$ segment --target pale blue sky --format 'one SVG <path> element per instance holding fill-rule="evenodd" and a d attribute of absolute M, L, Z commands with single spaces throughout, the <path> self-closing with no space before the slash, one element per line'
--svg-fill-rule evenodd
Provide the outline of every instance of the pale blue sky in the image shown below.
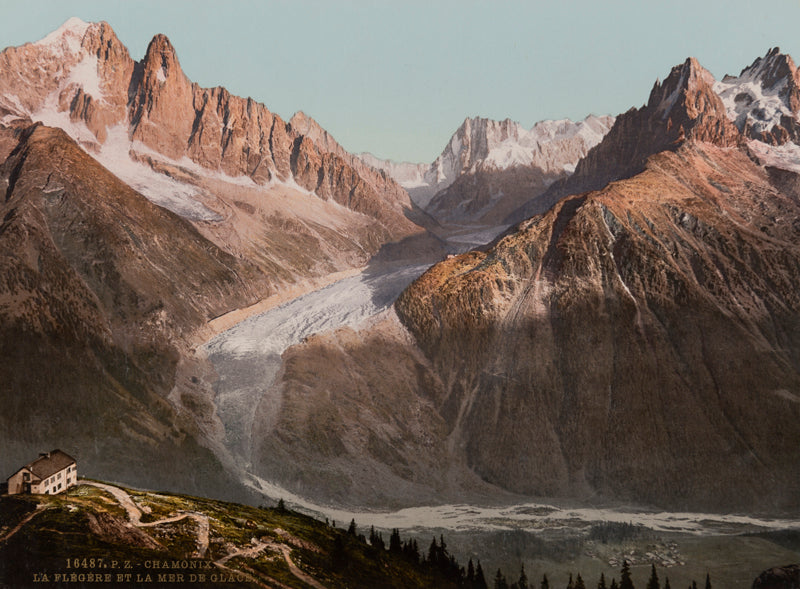
<path fill-rule="evenodd" d="M 253 97 L 286 119 L 299 109 L 318 120 L 350 152 L 366 151 L 397 160 L 432 162 L 466 116 L 510 118 L 529 127 L 543 118 L 581 118 L 588 114 L 617 114 L 645 102 L 656 77 L 663 79 L 672 67 L 693 55 L 718 78 L 738 72 L 775 45 L 800 60 L 800 0 L 648 0 L 472 1 L 468 0 L 386 1 L 128 0 L 0 0 L 0 46 L 18 45 L 41 38 L 73 15 L 88 21 L 107 20 L 138 61 L 154 33 L 165 33 L 172 41 L 187 76 L 204 86 L 224 86 L 236 94 Z"/>

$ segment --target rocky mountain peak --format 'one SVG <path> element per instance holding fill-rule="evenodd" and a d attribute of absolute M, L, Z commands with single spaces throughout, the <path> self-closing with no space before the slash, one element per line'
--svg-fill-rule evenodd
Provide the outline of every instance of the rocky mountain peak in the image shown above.
<path fill-rule="evenodd" d="M 633 108 L 617 117 L 611 129 L 596 146 L 592 148 L 579 163 L 571 176 L 551 186 L 547 193 L 537 202 L 529 203 L 509 217 L 509 221 L 517 222 L 546 210 L 566 195 L 601 189 L 611 182 L 638 174 L 644 169 L 648 157 L 663 151 L 674 151 L 687 142 L 698 141 L 728 147 L 739 145 L 742 140 L 740 132 L 731 121 L 725 104 L 715 90 L 715 77 L 691 56 L 681 64 L 673 67 L 663 83 L 657 80 L 652 89 L 647 104 L 641 108 Z"/>
<path fill-rule="evenodd" d="M 748 77 L 752 79 L 759 79 L 764 88 L 773 88 L 797 77 L 797 67 L 790 56 L 781 52 L 779 46 L 769 50 L 765 57 L 759 57 L 749 66 L 743 69 L 739 77 Z"/>
<path fill-rule="evenodd" d="M 300 136 L 307 137 L 320 146 L 325 151 L 339 155 L 344 155 L 345 151 L 325 129 L 314 119 L 302 111 L 298 111 L 292 117 L 289 122 L 289 126 L 292 132 Z"/>
<path fill-rule="evenodd" d="M 137 88 L 129 108 L 132 131 L 131 136 L 134 140 L 139 140 L 170 158 L 179 159 L 184 155 L 192 129 L 194 118 L 194 91 L 190 82 L 183 73 L 174 48 L 166 36 L 158 33 L 151 41 L 144 57 L 134 74 L 134 86 Z"/>
<path fill-rule="evenodd" d="M 110 25 L 104 21 L 88 24 L 81 39 L 81 47 L 86 51 L 97 56 L 100 59 L 110 59 L 118 53 L 123 53 L 128 56 L 127 49 L 118 38 Z"/>
<path fill-rule="evenodd" d="M 670 73 L 663 83 L 656 82 L 648 100 L 647 108 L 659 113 L 664 120 L 676 116 L 681 119 L 695 120 L 702 114 L 716 116 L 725 115 L 725 107 L 713 91 L 714 80 L 713 75 L 700 65 L 696 58 L 690 57 L 683 63 L 672 68 Z"/>
<path fill-rule="evenodd" d="M 142 64 L 146 76 L 152 73 L 158 78 L 160 82 L 165 82 L 168 78 L 183 74 L 174 48 L 167 37 L 162 34 L 156 34 L 149 44 L 144 58 Z"/>
<path fill-rule="evenodd" d="M 91 25 L 76 17 L 72 17 L 58 28 L 37 42 L 32 44 L 40 48 L 45 48 L 51 51 L 63 54 L 74 54 L 80 51 L 82 39 Z"/>
<path fill-rule="evenodd" d="M 772 49 L 763 57 L 758 58 L 737 77 L 725 76 L 714 88 L 724 102 L 729 117 L 748 139 L 762 142 L 771 145 L 782 145 L 790 142 L 799 143 L 800 137 L 800 72 L 791 57 L 781 53 L 778 47 Z"/>
<path fill-rule="evenodd" d="M 456 133 L 457 142 L 452 141 L 448 146 L 459 162 L 462 170 L 471 168 L 488 157 L 490 150 L 501 143 L 510 139 L 514 140 L 519 138 L 521 129 L 518 123 L 507 118 L 501 121 L 480 117 L 466 118 Z"/>

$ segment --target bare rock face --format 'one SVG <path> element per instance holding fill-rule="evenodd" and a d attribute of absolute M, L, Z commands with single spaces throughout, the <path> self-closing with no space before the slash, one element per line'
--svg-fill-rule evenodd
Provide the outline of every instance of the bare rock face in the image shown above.
<path fill-rule="evenodd" d="M 193 93 L 192 84 L 184 74 L 181 68 L 172 45 L 164 35 L 156 35 L 149 45 L 144 59 L 139 65 L 141 78 L 130 106 L 131 116 L 132 137 L 153 148 L 171 159 L 179 159 L 183 156 L 191 134 L 194 122 Z"/>
<path fill-rule="evenodd" d="M 516 222 L 545 211 L 564 196 L 602 188 L 612 181 L 633 176 L 643 170 L 648 157 L 665 150 L 676 150 L 687 141 L 699 141 L 708 142 L 724 147 L 741 145 L 743 140 L 738 130 L 729 119 L 724 103 L 714 90 L 714 77 L 693 58 L 689 58 L 682 64 L 673 68 L 663 83 L 656 81 L 646 105 L 638 109 L 632 109 L 617 117 L 610 131 L 578 164 L 573 175 L 555 184 L 541 197 L 531 201 L 510 216 L 508 220 Z"/>
<path fill-rule="evenodd" d="M 327 195 L 343 205 L 371 216 L 376 216 L 387 223 L 394 224 L 408 232 L 414 230 L 411 220 L 402 221 L 401 216 L 421 222 L 421 216 L 413 212 L 414 206 L 407 192 L 386 173 L 367 164 L 360 158 L 348 152 L 326 131 L 313 119 L 302 112 L 297 112 L 290 121 L 288 127 L 295 140 L 294 158 L 299 164 L 292 169 L 302 178 L 297 181 L 304 188 Z M 316 168 L 317 178 L 312 174 Z"/>
<path fill-rule="evenodd" d="M 796 509 L 800 478 L 793 466 L 800 457 L 800 396 L 800 336 L 800 252 L 797 248 L 800 212 L 797 201 L 775 188 L 766 173 L 741 152 L 702 142 L 652 156 L 642 173 L 597 192 L 566 198 L 545 214 L 528 220 L 486 253 L 474 252 L 439 263 L 408 288 L 395 305 L 400 318 L 413 334 L 447 389 L 437 408 L 465 449 L 467 464 L 488 481 L 524 494 L 612 497 L 678 508 L 704 509 L 757 508 L 773 510 Z M 726 125 L 716 122 L 698 131 L 703 136 Z M 699 94 L 692 102 L 711 100 Z"/>
<path fill-rule="evenodd" d="M 132 149 L 140 144 L 173 164 L 186 158 L 209 172 L 248 178 L 262 186 L 295 181 L 324 200 L 331 200 L 376 219 L 389 239 L 398 239 L 421 231 L 408 217 L 414 208 L 406 192 L 387 176 L 349 154 L 312 120 L 301 114 L 295 118 L 294 128 L 255 100 L 234 96 L 222 87 L 207 89 L 192 83 L 183 73 L 175 49 L 164 35 L 155 35 L 142 62 L 134 62 L 107 23 L 88 24 L 74 18 L 40 42 L 4 50 L 0 55 L 0 112 L 8 117 L 28 119 L 64 128 L 74 139 L 94 152 L 102 152 L 111 128 L 124 128 Z M 138 161 L 152 160 L 151 153 Z"/>
<path fill-rule="evenodd" d="M 0 346 L 4 360 L 0 376 L 5 384 L 2 393 L 3 469 L 10 470 L 34 447 L 42 447 L 54 438 L 80 456 L 86 473 L 106 473 L 109 477 L 174 488 L 179 479 L 199 491 L 237 495 L 215 457 L 199 446 L 196 426 L 178 414 L 168 399 L 186 338 L 210 318 L 257 300 L 260 274 L 254 266 L 227 254 L 202 237 L 189 222 L 151 203 L 108 172 L 60 130 L 37 125 L 17 134 L 17 145 L 0 168 L 5 197 L 0 208 L 0 275 Z M 193 477 L 197 469 L 218 473 L 201 481 Z"/>

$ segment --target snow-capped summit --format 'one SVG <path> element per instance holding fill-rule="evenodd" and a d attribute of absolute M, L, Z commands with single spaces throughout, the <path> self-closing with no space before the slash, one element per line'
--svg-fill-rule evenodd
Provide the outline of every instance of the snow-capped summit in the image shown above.
<path fill-rule="evenodd" d="M 57 29 L 52 32 L 34 44 L 43 47 L 49 47 L 58 51 L 66 51 L 71 54 L 79 53 L 81 46 L 81 42 L 90 24 L 77 17 L 71 17 Z"/>
<path fill-rule="evenodd" d="M 722 81 L 716 83 L 714 89 L 722 99 L 726 107 L 729 117 L 748 138 L 775 145 L 781 145 L 789 141 L 799 142 L 800 138 L 800 124 L 797 117 L 800 112 L 800 72 L 790 56 L 781 53 L 777 47 L 770 50 L 764 58 L 759 57 L 737 77 L 725 76 Z"/>
<path fill-rule="evenodd" d="M 482 217 L 501 200 L 508 200 L 509 195 L 526 191 L 529 197 L 557 179 L 573 172 L 579 159 L 601 140 L 613 124 L 613 117 L 591 115 L 582 121 L 574 122 L 567 119 L 540 122 L 529 129 L 510 119 L 500 121 L 479 117 L 467 118 L 455 132 L 440 155 L 430 165 L 392 162 L 378 159 L 368 154 L 362 154 L 362 159 L 370 165 L 384 170 L 409 191 L 416 204 L 443 219 L 476 220 L 465 211 L 480 202 L 481 206 L 471 212 Z M 482 181 L 467 182 L 464 178 L 469 177 L 475 180 L 479 175 Z M 478 199 L 475 191 L 486 193 Z M 514 184 L 513 189 L 502 177 Z M 454 207 L 462 213 L 450 211 Z M 535 178 L 526 178 L 532 174 Z"/>

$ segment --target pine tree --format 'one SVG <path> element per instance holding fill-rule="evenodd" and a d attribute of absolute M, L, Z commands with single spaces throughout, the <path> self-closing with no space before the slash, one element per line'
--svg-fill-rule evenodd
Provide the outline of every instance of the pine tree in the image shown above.
<path fill-rule="evenodd" d="M 376 548 L 383 548 L 382 544 L 383 544 L 382 538 L 379 538 L 379 535 L 375 531 L 374 526 L 371 526 L 370 531 L 369 541 L 370 545 Z"/>
<path fill-rule="evenodd" d="M 693 580 L 690 589 L 698 589 L 697 586 L 696 581 Z"/>
<path fill-rule="evenodd" d="M 615 578 L 612 578 L 612 581 L 609 589 L 619 589 L 619 587 Z"/>
<path fill-rule="evenodd" d="M 357 528 L 354 519 L 351 519 L 350 525 L 349 526 L 347 532 L 349 535 L 356 536 L 357 534 Z"/>
<path fill-rule="evenodd" d="M 707 572 L 707 575 L 705 585 L 705 589 L 712 589 L 712 587 L 710 579 L 710 576 Z"/>
<path fill-rule="evenodd" d="M 429 547 L 427 560 L 430 565 L 435 567 L 438 563 L 438 559 L 439 551 L 435 536 L 433 537 L 431 545 Z"/>
<path fill-rule="evenodd" d="M 468 562 L 467 573 L 466 572 L 467 586 L 472 587 L 474 583 L 475 579 L 475 571 L 472 559 L 470 558 Z"/>
<path fill-rule="evenodd" d="M 540 589 L 550 589 L 549 586 L 549 582 L 546 574 L 544 574 L 541 582 Z"/>
<path fill-rule="evenodd" d="M 607 589 L 605 578 L 603 573 L 601 571 L 601 576 L 599 581 L 598 584 L 598 589 Z"/>
<path fill-rule="evenodd" d="M 399 532 L 400 531 L 396 528 L 392 530 L 390 538 L 389 551 L 393 553 L 399 553 L 403 551 L 402 541 Z"/>
<path fill-rule="evenodd" d="M 578 574 L 575 582 L 574 589 L 586 589 L 585 584 L 580 574 Z"/>
<path fill-rule="evenodd" d="M 507 582 L 505 578 L 500 569 L 498 569 L 495 578 L 494 589 L 509 589 Z"/>
<path fill-rule="evenodd" d="M 665 579 L 665 582 L 664 589 L 671 589 L 669 579 L 667 576 Z"/>
<path fill-rule="evenodd" d="M 660 589 L 660 584 L 654 564 L 651 567 L 651 575 L 647 585 L 647 589 Z"/>
<path fill-rule="evenodd" d="M 478 562 L 475 573 L 475 578 L 474 587 L 477 589 L 488 589 L 488 588 L 480 561 Z"/>
<path fill-rule="evenodd" d="M 525 573 L 524 564 L 522 564 L 521 569 L 520 576 L 517 582 L 518 589 L 529 589 L 527 577 Z"/>
<path fill-rule="evenodd" d="M 410 560 L 415 563 L 419 563 L 420 557 L 419 547 L 416 539 L 412 538 L 412 539 L 408 541 L 404 547 L 404 555 Z"/>
<path fill-rule="evenodd" d="M 621 577 L 619 587 L 619 589 L 634 589 L 634 585 L 631 578 L 630 568 L 629 563 L 625 560 L 622 567 L 621 572 Z"/>
<path fill-rule="evenodd" d="M 572 575 L 570 572 L 568 583 L 566 589 L 574 589 L 574 584 Z"/>

